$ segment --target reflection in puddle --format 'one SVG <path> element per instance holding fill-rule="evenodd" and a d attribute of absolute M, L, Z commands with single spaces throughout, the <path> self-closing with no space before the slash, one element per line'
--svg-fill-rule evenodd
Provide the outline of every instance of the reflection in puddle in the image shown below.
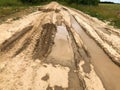
<path fill-rule="evenodd" d="M 55 60 L 52 62 L 56 63 L 55 62 L 60 64 L 63 65 L 68 66 L 69 65 L 70 66 L 71 61 L 74 60 L 74 56 L 71 44 L 71 40 L 70 39 L 67 31 L 65 26 L 57 26 L 57 31 L 54 41 L 55 43 L 53 47 L 51 52 L 48 57 L 52 58 L 53 59 Z"/>

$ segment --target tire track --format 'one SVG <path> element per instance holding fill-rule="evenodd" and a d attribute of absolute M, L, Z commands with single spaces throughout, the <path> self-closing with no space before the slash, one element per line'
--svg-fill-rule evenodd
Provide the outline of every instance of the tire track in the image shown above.
<path fill-rule="evenodd" d="M 51 50 L 52 45 L 53 47 L 54 41 L 53 43 L 55 32 L 56 34 L 56 26 L 52 23 L 47 23 L 43 25 L 42 26 L 41 36 L 37 41 L 37 42 L 35 46 L 35 48 L 33 52 L 34 52 L 33 58 L 36 59 L 40 59 L 40 60 L 46 57 L 47 57 Z"/>

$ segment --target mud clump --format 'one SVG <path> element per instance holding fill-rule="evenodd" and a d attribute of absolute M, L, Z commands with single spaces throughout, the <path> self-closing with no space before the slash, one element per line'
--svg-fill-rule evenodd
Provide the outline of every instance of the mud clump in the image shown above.
<path fill-rule="evenodd" d="M 51 51 L 51 49 L 54 43 L 54 40 L 55 34 L 57 30 L 56 26 L 52 23 L 47 23 L 43 25 L 42 24 L 42 29 L 41 34 L 39 39 L 37 39 L 37 44 L 36 42 L 35 48 L 33 52 L 33 59 L 41 59 L 46 58 Z"/>
<path fill-rule="evenodd" d="M 60 11 L 61 10 L 57 9 L 56 8 L 55 13 L 59 13 Z"/>
<path fill-rule="evenodd" d="M 50 8 L 46 9 L 42 8 L 38 8 L 38 11 L 46 12 L 50 12 L 55 11 L 55 13 L 59 13 L 61 11 L 58 9 L 48 9 Z"/>
<path fill-rule="evenodd" d="M 49 79 L 49 75 L 47 73 L 46 76 L 43 77 L 42 80 L 47 81 Z"/>
<path fill-rule="evenodd" d="M 49 9 L 39 8 L 38 11 L 46 12 L 50 12 L 55 10 L 53 9 Z"/>
<path fill-rule="evenodd" d="M 66 11 L 69 11 L 67 9 L 63 7 L 62 9 Z"/>

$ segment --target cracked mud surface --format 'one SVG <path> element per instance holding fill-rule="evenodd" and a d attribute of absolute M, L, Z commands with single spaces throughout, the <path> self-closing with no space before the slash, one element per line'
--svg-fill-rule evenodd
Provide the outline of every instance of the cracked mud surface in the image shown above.
<path fill-rule="evenodd" d="M 120 67 L 119 69 L 120 63 L 120 32 L 117 30 L 96 19 L 85 14 L 77 10 L 60 5 L 55 2 L 49 4 L 42 7 L 38 9 L 38 11 L 31 14 L 22 18 L 22 19 L 11 22 L 11 24 L 1 24 L 0 27 L 1 34 L 0 32 L 0 90 L 120 90 Z"/>

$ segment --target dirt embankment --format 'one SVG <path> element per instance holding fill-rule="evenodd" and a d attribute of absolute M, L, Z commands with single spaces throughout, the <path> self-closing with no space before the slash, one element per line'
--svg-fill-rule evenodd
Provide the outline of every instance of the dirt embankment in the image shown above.
<path fill-rule="evenodd" d="M 74 9 L 68 8 L 57 3 L 53 2 L 49 4 L 39 8 L 37 12 L 31 14 L 19 20 L 13 21 L 8 24 L 0 24 L 0 30 L 2 34 L 0 34 L 1 37 L 0 42 L 0 90 L 36 90 L 40 89 L 41 90 L 120 90 L 119 82 L 120 83 L 119 75 L 120 77 L 120 70 L 118 65 L 120 64 L 120 53 L 119 42 L 120 32 L 108 26 L 102 22 L 83 13 Z"/>

